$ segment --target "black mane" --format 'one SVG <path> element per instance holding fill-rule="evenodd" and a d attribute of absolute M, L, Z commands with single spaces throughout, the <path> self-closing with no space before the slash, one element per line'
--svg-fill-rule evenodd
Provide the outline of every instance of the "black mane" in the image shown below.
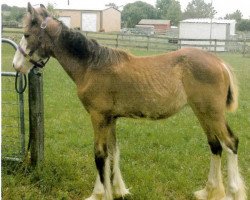
<path fill-rule="evenodd" d="M 118 62 L 122 60 L 120 59 L 127 58 L 128 60 L 129 54 L 124 51 L 114 49 L 100 45 L 96 40 L 86 38 L 81 32 L 70 29 L 63 25 L 62 31 L 59 37 L 59 40 L 64 48 L 67 50 L 69 54 L 78 59 L 87 62 L 89 66 L 94 67 L 100 67 L 106 65 L 110 65 Z"/>
<path fill-rule="evenodd" d="M 98 45 L 97 43 L 87 39 L 87 38 L 78 31 L 76 31 L 69 29 L 64 25 L 63 26 L 62 31 L 60 36 L 60 40 L 65 49 L 68 50 L 69 54 L 79 59 L 88 59 L 91 54 L 91 49 Z"/>

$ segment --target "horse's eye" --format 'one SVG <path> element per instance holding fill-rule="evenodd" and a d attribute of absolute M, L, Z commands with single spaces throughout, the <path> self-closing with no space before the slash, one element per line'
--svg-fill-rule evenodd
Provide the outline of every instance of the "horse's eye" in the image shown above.
<path fill-rule="evenodd" d="M 31 35 L 28 34 L 24 34 L 24 36 L 26 39 Z"/>

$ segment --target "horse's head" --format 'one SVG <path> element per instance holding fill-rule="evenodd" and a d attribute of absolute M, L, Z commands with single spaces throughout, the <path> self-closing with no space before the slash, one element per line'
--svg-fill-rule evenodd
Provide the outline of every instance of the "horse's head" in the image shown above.
<path fill-rule="evenodd" d="M 13 62 L 13 67 L 18 71 L 24 73 L 28 73 L 33 66 L 42 67 L 44 66 L 43 60 L 50 57 L 52 55 L 53 37 L 52 38 L 53 33 L 57 32 L 58 28 L 58 21 L 53 20 L 50 16 L 44 5 L 41 4 L 39 8 L 33 8 L 29 2 L 28 5 L 27 14 L 24 18 L 24 33 L 14 57 Z"/>

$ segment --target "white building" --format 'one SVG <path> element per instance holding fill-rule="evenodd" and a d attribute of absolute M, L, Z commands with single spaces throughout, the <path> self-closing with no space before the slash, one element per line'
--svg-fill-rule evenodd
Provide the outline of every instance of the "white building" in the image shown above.
<path fill-rule="evenodd" d="M 235 29 L 236 21 L 234 20 L 227 20 L 211 19 L 213 20 L 207 18 L 203 19 L 188 19 L 181 21 L 180 20 L 179 31 L 179 39 L 184 39 L 182 40 L 181 41 L 181 48 L 188 47 L 195 47 L 213 51 L 215 50 L 218 51 L 226 51 L 225 45 L 225 41 L 220 41 L 221 40 L 226 40 L 230 38 L 230 36 L 235 35 Z M 220 40 L 216 42 L 216 46 L 215 48 L 215 40 Z M 214 40 L 214 41 L 209 41 L 210 39 Z M 214 45 L 210 47 L 209 45 Z"/>
<path fill-rule="evenodd" d="M 119 32 L 121 28 L 121 12 L 118 10 L 110 7 L 110 8 L 101 9 L 95 10 L 97 9 L 83 9 L 72 7 L 67 7 L 63 8 L 59 8 L 55 9 L 60 20 L 66 25 L 71 28 L 75 28 L 83 31 L 100 32 Z"/>

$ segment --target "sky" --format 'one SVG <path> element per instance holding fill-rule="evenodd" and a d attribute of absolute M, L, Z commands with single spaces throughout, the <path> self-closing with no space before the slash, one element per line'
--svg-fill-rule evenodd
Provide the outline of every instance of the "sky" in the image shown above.
<path fill-rule="evenodd" d="M 26 7 L 28 2 L 31 2 L 32 5 L 38 5 L 42 2 L 45 6 L 49 3 L 53 4 L 55 8 L 64 8 L 85 9 L 101 9 L 105 8 L 105 4 L 112 2 L 121 7 L 122 10 L 122 6 L 127 4 L 128 3 L 132 3 L 136 1 L 137 0 L 2 0 L 1 3 L 3 4 L 7 4 L 13 6 L 13 5 L 21 7 Z M 243 18 L 249 19 L 250 17 L 249 1 L 247 0 L 205 0 L 206 3 L 211 3 L 209 2 L 213 1 L 213 6 L 217 12 L 216 16 L 214 17 L 223 17 L 228 13 L 232 13 L 237 10 L 237 9 L 241 11 L 243 15 Z M 184 11 L 187 5 L 192 0 L 179 0 L 182 10 Z M 140 0 L 152 5 L 156 5 L 156 0 Z M 68 1 L 70 2 L 70 6 L 68 6 Z"/>

